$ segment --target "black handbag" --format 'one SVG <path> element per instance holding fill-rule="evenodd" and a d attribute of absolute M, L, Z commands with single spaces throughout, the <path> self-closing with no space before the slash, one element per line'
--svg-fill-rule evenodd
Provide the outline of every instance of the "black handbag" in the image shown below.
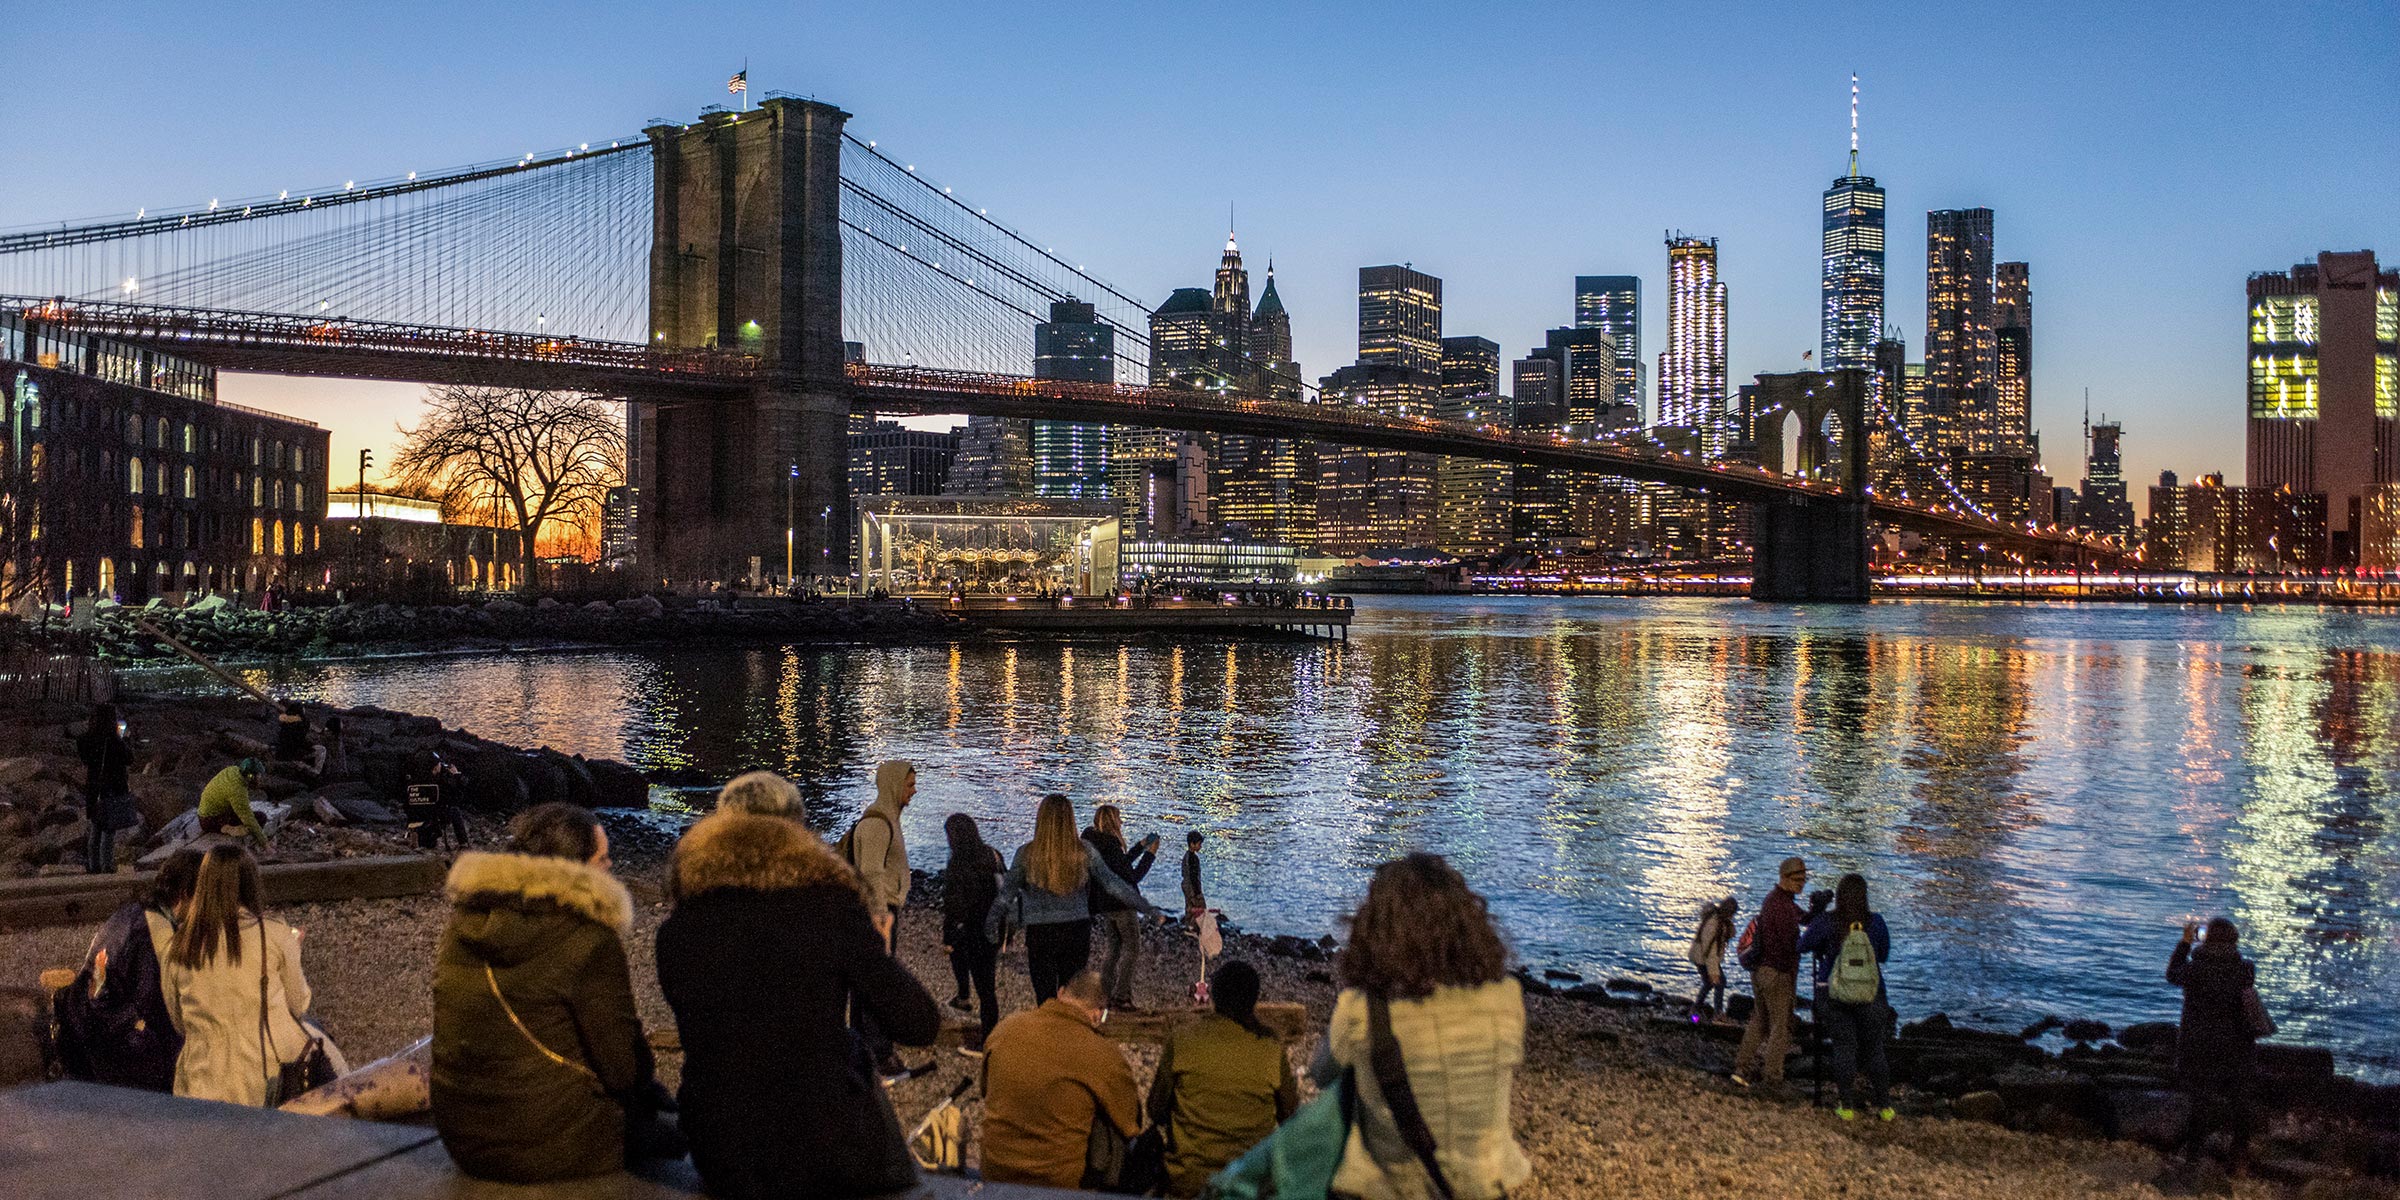
<path fill-rule="evenodd" d="M 111 832 L 117 832 L 133 828 L 141 823 L 141 815 L 134 795 L 129 791 L 120 791 L 101 796 L 97 806 L 100 827 Z"/>
<path fill-rule="evenodd" d="M 1078 1185 L 1082 1190 L 1125 1195 L 1151 1195 L 1165 1182 L 1165 1149 L 1163 1129 L 1155 1125 L 1130 1141 L 1117 1131 L 1106 1115 L 1097 1113 L 1088 1138 L 1085 1169 Z"/>
<path fill-rule="evenodd" d="M 1439 1195 L 1447 1200 L 1456 1196 L 1438 1162 L 1434 1138 L 1415 1099 L 1400 1048 L 1391 1029 L 1388 1000 L 1378 995 L 1369 995 L 1369 1047 L 1373 1074 L 1399 1133 L 1421 1163 Z"/>

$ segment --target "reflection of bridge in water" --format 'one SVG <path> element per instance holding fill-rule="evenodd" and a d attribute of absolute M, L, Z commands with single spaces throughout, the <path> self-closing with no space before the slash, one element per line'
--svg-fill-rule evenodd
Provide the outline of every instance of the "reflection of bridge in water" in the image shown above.
<path fill-rule="evenodd" d="M 1762 598 L 1859 599 L 1867 595 L 1867 542 L 1876 524 L 2078 559 L 2117 553 L 2100 543 L 1994 520 L 1949 482 L 1941 463 L 1911 464 L 1948 494 L 1932 504 L 1876 492 L 1869 444 L 1900 432 L 1858 373 L 1781 378 L 1839 417 L 1834 439 L 1811 419 L 1793 475 L 1618 444 L 1242 395 L 1148 387 L 1147 306 L 967 204 L 845 129 L 849 114 L 815 101 L 771 96 L 757 112 L 712 112 L 689 124 L 656 123 L 637 137 L 452 171 L 0 233 L 0 291 L 33 331 L 96 332 L 226 369 L 315 376 L 584 390 L 629 402 L 635 543 L 646 573 L 682 577 L 734 575 L 745 561 L 827 561 L 846 544 L 846 423 L 850 411 L 984 414 L 1291 438 L 1566 468 L 1688 488 L 1753 507 L 1754 593 Z M 1085 297 L 1119 340 L 1115 382 L 1078 383 L 1018 376 L 1049 302 Z M 910 364 L 853 363 L 844 341 Z"/>

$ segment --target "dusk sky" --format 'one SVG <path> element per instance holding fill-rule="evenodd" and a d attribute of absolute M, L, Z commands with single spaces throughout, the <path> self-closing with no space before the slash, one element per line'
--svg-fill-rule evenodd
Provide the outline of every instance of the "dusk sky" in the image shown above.
<path fill-rule="evenodd" d="M 1886 5 L 706 4 L 670 20 L 663 5 L 386 4 L 55 5 L 13 30 L 0 126 L 0 225 L 17 225 L 426 170 L 624 134 L 728 100 L 723 82 L 747 61 L 752 87 L 817 96 L 855 114 L 850 128 L 1124 290 L 1155 303 L 1176 286 L 1207 286 L 1233 204 L 1256 289 L 1271 253 L 1310 379 L 1353 359 L 1358 266 L 1404 260 L 1445 280 L 1444 333 L 1493 337 L 1514 358 L 1569 319 L 1573 275 L 1635 273 L 1644 280 L 1643 349 L 1653 371 L 1665 330 L 1663 230 L 1717 237 L 1730 294 L 1732 378 L 1797 368 L 1818 343 L 1819 193 L 1845 167 L 1848 74 L 1864 85 L 1863 165 L 1890 193 L 1888 319 L 1922 352 L 1925 210 L 1983 205 L 1995 210 L 1997 258 L 2032 264 L 2036 418 L 2053 476 L 2079 478 L 2081 403 L 2123 421 L 2135 500 L 2160 469 L 2242 473 L 2243 279 L 2341 248 L 2400 262 L 2400 4 Z M 364 443 L 385 460 L 418 395 L 412 387 L 248 378 L 227 382 L 225 398 L 305 415 L 334 428 L 336 476 Z"/>

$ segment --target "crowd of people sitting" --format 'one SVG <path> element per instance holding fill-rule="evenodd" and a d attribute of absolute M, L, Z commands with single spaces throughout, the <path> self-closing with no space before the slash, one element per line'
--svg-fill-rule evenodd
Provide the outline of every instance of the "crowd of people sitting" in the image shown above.
<path fill-rule="evenodd" d="M 894 952 L 912 878 L 902 816 L 916 795 L 915 768 L 897 760 L 877 768 L 875 799 L 836 843 L 810 831 L 797 787 L 763 771 L 735 778 L 672 850 L 653 958 L 683 1058 L 677 1090 L 661 1086 L 632 985 L 634 899 L 614 873 L 607 830 L 589 810 L 552 802 L 517 814 L 503 849 L 460 853 L 448 874 L 449 917 L 435 956 L 430 1086 L 434 1124 L 456 1164 L 478 1178 L 524 1183 L 580 1178 L 686 1154 L 712 1196 L 871 1196 L 908 1188 L 920 1167 L 885 1087 L 912 1072 L 894 1047 L 932 1047 L 942 1031 L 941 1006 Z M 1522 1187 L 1534 1169 L 1511 1132 L 1511 1090 L 1524 1054 L 1526 1003 L 1486 903 L 1442 856 L 1416 852 L 1376 868 L 1336 960 L 1339 993 L 1308 1072 L 1318 1096 L 1306 1105 L 1282 1037 L 1259 1021 L 1262 978 L 1248 962 L 1225 961 L 1206 976 L 1206 1013 L 1170 1026 L 1146 1098 L 1107 1023 L 1133 1006 L 1144 922 L 1171 919 L 1140 892 L 1161 839 L 1126 840 L 1122 813 L 1104 804 L 1080 832 L 1071 800 L 1051 793 L 1036 806 L 1032 839 L 1004 858 L 965 813 L 948 815 L 940 929 L 957 988 L 949 1004 L 978 1018 L 961 1037 L 983 1097 L 978 1166 L 989 1181 L 1177 1195 L 1255 1195 L 1262 1180 L 1318 1172 L 1321 1192 L 1370 1200 L 1490 1200 Z M 110 917 L 57 1005 L 69 1069 L 79 1077 L 248 1105 L 274 1104 L 345 1069 L 309 1013 L 299 930 L 266 914 L 255 859 L 239 840 L 168 858 L 145 895 Z M 1857 873 L 1800 907 L 1808 864 L 1793 857 L 1738 938 L 1732 899 L 1707 906 L 1689 952 L 1704 984 L 1693 1017 L 1716 1020 L 1728 947 L 1752 973 L 1755 999 L 1731 1075 L 1740 1088 L 1781 1090 L 1802 953 L 1810 955 L 1839 1118 L 1894 1120 L 1885 1044 L 1893 1019 L 1883 976 L 1892 936 Z M 2230 921 L 2176 947 L 2167 976 L 2186 991 L 2180 1065 L 2201 1103 L 2192 1138 L 2228 1132 L 2237 1164 L 2249 1129 L 2243 1099 L 2256 993 Z M 1021 938 L 1036 1006 L 1001 1017 L 995 979 L 1002 950 Z M 1186 918 L 1207 914 L 1196 833 L 1181 864 Z"/>

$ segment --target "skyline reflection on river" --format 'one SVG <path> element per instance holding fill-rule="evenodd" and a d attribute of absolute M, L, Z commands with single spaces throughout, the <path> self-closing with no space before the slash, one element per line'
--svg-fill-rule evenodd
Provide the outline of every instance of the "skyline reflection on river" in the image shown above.
<path fill-rule="evenodd" d="M 692 649 L 343 663 L 260 673 L 296 695 L 427 713 L 493 738 L 723 776 L 755 766 L 793 774 L 830 828 L 868 799 L 875 760 L 916 759 L 924 781 L 905 822 L 919 868 L 940 867 L 942 817 L 968 810 L 1005 849 L 1028 836 L 1033 799 L 1049 789 L 1124 806 L 1135 834 L 1160 826 L 1171 854 L 1148 890 L 1170 897 L 1182 829 L 1205 831 L 1210 897 L 1248 928 L 1313 935 L 1335 929 L 1375 863 L 1411 847 L 1446 852 L 1489 897 L 1524 962 L 1601 977 L 1628 973 L 1688 994 L 1684 947 L 1700 904 L 1734 890 L 1748 916 L 1784 854 L 1806 854 L 1818 887 L 1859 868 L 1895 931 L 1891 984 L 1904 1020 L 1935 1011 L 2011 1027 L 2049 1012 L 2107 1020 L 2174 1019 L 2176 997 L 2161 975 L 2181 919 L 2225 911 L 2238 921 L 2286 1040 L 2321 1042 L 2382 1078 L 2400 1066 L 2400 652 L 2400 621 L 2382 614 L 2308 610 L 1904 604 L 1799 609 L 1725 601 L 1366 598 L 1349 644 L 1017 644 L 877 649 Z"/>

